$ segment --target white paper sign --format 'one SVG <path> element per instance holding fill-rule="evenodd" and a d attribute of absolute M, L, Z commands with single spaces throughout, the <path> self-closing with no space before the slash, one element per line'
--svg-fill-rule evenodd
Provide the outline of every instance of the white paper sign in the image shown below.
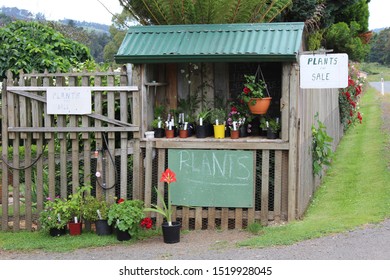
<path fill-rule="evenodd" d="M 300 88 L 344 88 L 348 86 L 348 54 L 314 54 L 312 55 L 300 55 Z"/>
<path fill-rule="evenodd" d="M 47 114 L 71 114 L 75 115 L 90 114 L 92 110 L 91 107 L 91 92 L 90 88 L 86 87 L 48 87 L 46 96 L 47 106 Z"/>

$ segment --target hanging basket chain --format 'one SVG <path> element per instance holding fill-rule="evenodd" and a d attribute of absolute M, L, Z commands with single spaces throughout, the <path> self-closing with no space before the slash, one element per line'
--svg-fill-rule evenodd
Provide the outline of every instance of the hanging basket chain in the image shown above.
<path fill-rule="evenodd" d="M 260 64 L 259 64 L 256 71 L 255 76 L 258 80 L 259 78 L 258 76 L 260 71 L 261 79 L 264 81 L 266 93 L 267 93 L 268 97 L 270 97 L 270 94 L 269 93 L 267 84 L 264 78 L 264 77 Z"/>

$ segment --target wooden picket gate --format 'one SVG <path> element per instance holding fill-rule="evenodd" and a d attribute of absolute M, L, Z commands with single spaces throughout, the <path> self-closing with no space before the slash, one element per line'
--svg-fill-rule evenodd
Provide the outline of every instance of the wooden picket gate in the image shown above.
<path fill-rule="evenodd" d="M 19 79 L 14 78 L 10 72 L 3 84 L 2 97 L 2 202 L 2 231 L 12 227 L 15 232 L 22 228 L 30 230 L 36 225 L 38 214 L 42 211 L 44 202 L 47 196 L 52 197 L 58 196 L 65 197 L 74 192 L 82 185 L 94 185 L 93 195 L 111 200 L 116 196 L 127 196 L 128 188 L 129 163 L 129 157 L 133 152 L 133 138 L 138 136 L 140 118 L 139 113 L 139 96 L 137 87 L 128 85 L 126 68 L 119 72 L 67 73 L 46 73 L 20 74 Z M 83 115 L 47 115 L 46 93 L 49 87 L 88 87 L 91 91 L 93 108 L 91 114 Z M 99 181 L 94 174 L 104 168 L 105 189 L 99 187 Z M 11 176 L 12 182 L 10 188 L 6 179 Z M 116 192 L 111 186 L 118 188 Z M 116 170 L 120 170 L 119 176 Z M 103 156 L 107 157 L 104 161 Z"/>

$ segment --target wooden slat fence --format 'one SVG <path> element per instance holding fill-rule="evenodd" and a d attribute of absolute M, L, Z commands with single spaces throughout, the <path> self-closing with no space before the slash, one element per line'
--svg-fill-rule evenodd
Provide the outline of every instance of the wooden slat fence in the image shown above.
<path fill-rule="evenodd" d="M 129 175 L 129 159 L 133 153 L 134 133 L 139 131 L 139 123 L 132 120 L 138 120 L 139 110 L 139 99 L 138 86 L 128 86 L 127 72 L 123 68 L 121 72 L 65 73 L 46 73 L 20 74 L 20 78 L 15 78 L 9 73 L 2 91 L 2 108 L 3 112 L 2 127 L 2 186 L 8 186 L 7 177 L 12 176 L 12 188 L 2 187 L 2 217 L 1 226 L 4 231 L 11 227 L 15 232 L 22 228 L 31 230 L 36 222 L 38 214 L 43 208 L 43 204 L 47 196 L 52 197 L 59 196 L 64 197 L 74 192 L 82 185 L 94 185 L 94 195 L 113 201 L 114 197 L 127 194 L 129 184 L 127 179 Z M 46 93 L 48 88 L 56 86 L 88 87 L 92 94 L 93 113 L 86 115 L 47 115 Z M 103 170 L 102 162 L 105 162 L 107 178 L 106 186 L 114 187 L 103 191 L 95 174 L 96 170 Z M 102 147 L 106 147 L 110 153 L 105 153 L 106 161 L 102 160 Z M 99 150 L 98 158 L 95 158 L 95 150 Z M 7 200 L 12 189 L 11 202 Z M 108 155 L 112 155 L 112 162 Z M 6 147 L 10 147 L 8 152 Z"/>

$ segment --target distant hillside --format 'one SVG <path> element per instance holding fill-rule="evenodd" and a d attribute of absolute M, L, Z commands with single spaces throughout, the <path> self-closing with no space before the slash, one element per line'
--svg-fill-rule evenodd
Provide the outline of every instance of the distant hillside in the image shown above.
<path fill-rule="evenodd" d="M 15 7 L 4 7 L 4 6 L 0 8 L 0 14 L 2 13 L 7 16 L 14 19 L 23 20 L 45 20 L 45 16 L 42 13 L 34 14 L 27 10 L 21 10 Z M 70 19 L 66 19 L 57 21 L 66 25 L 72 25 L 77 27 L 81 27 L 87 30 L 99 32 L 109 33 L 109 25 L 104 24 L 81 21 Z"/>

